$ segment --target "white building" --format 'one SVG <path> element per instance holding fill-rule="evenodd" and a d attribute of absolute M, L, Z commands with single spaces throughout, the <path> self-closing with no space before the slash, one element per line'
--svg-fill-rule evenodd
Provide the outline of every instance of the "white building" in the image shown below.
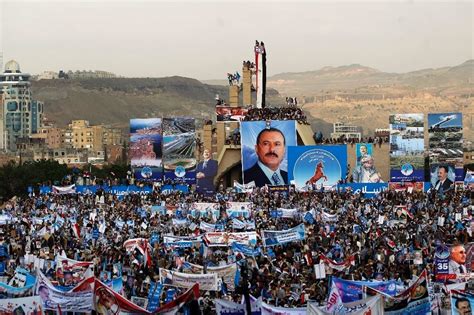
<path fill-rule="evenodd" d="M 358 126 L 348 125 L 342 122 L 337 122 L 333 124 L 333 133 L 331 133 L 331 138 L 339 138 L 343 136 L 347 139 L 358 139 L 360 142 L 361 136 L 361 134 Z"/>
<path fill-rule="evenodd" d="M 37 133 L 41 125 L 43 113 L 43 103 L 32 99 L 30 84 L 30 75 L 27 73 L 21 73 L 19 64 L 16 61 L 12 60 L 5 64 L 5 70 L 0 76 L 0 151 L 8 151 L 6 152 L 16 151 L 16 139 L 23 137 L 29 137 L 33 134 Z"/>

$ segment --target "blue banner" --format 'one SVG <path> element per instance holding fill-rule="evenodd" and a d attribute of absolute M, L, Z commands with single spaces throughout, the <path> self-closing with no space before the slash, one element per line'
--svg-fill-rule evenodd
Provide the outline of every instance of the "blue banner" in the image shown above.
<path fill-rule="evenodd" d="M 304 221 L 310 224 L 314 224 L 315 222 L 314 218 L 311 212 L 306 212 L 303 218 Z"/>
<path fill-rule="evenodd" d="M 261 254 L 261 252 L 259 248 L 254 249 L 249 246 L 241 244 L 235 243 L 234 241 L 231 246 L 232 251 L 237 252 L 239 252 L 245 255 L 246 256 L 257 256 Z"/>
<path fill-rule="evenodd" d="M 148 303 L 147 310 L 151 312 L 155 311 L 159 308 L 160 304 L 160 298 L 163 288 L 163 284 L 155 282 L 151 282 L 148 295 Z"/>
<path fill-rule="evenodd" d="M 338 289 L 343 303 L 347 303 L 363 299 L 363 288 L 364 286 L 372 288 L 376 290 L 392 296 L 396 296 L 396 282 L 395 280 L 379 282 L 360 281 L 356 281 L 344 280 L 339 278 L 333 277 L 332 280 Z"/>
<path fill-rule="evenodd" d="M 292 180 L 297 190 L 306 190 L 315 188 L 336 189 L 338 182 L 346 177 L 347 167 L 347 149 L 346 145 L 328 145 L 326 146 L 290 146 L 288 155 L 289 171 L 289 179 Z"/>
<path fill-rule="evenodd" d="M 354 194 L 359 193 L 359 194 L 363 193 L 365 198 L 373 198 L 375 197 L 382 192 L 388 190 L 388 183 L 350 183 L 346 184 L 340 184 L 337 186 L 338 190 L 345 191 L 351 190 Z"/>
<path fill-rule="evenodd" d="M 279 231 L 269 231 L 267 230 L 263 231 L 263 235 L 264 241 L 265 246 L 271 246 L 280 245 L 291 242 L 304 240 L 305 236 L 305 231 L 304 226 L 305 225 L 301 224 L 291 229 Z"/>

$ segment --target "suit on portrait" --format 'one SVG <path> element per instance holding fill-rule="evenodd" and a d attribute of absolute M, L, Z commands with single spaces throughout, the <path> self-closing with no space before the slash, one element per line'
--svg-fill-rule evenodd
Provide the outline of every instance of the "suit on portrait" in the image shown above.
<path fill-rule="evenodd" d="M 197 191 L 204 193 L 211 193 L 215 192 L 215 187 L 213 182 L 218 170 L 218 162 L 215 160 L 209 159 L 206 164 L 203 160 L 200 164 L 199 162 L 196 168 L 196 173 L 200 172 L 204 173 L 205 177 L 197 180 Z"/>
<path fill-rule="evenodd" d="M 244 182 L 245 184 L 249 183 L 253 181 L 255 182 L 256 187 L 262 187 L 266 185 L 273 185 L 273 182 L 270 181 L 258 164 L 259 163 L 255 163 L 252 167 L 244 171 Z M 280 174 L 283 179 L 284 183 L 281 183 L 281 185 L 287 185 L 288 183 L 288 177 L 287 172 L 284 171 L 280 169 Z"/>
<path fill-rule="evenodd" d="M 448 178 L 446 178 L 446 179 L 439 188 L 437 188 L 440 181 L 440 180 L 437 181 L 435 185 L 436 190 L 438 190 L 438 191 L 442 188 L 444 193 L 445 192 L 448 191 L 453 188 L 453 182 Z"/>

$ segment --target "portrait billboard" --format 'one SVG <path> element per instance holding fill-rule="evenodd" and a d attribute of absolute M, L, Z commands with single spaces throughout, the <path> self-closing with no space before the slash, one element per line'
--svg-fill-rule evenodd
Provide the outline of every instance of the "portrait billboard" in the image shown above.
<path fill-rule="evenodd" d="M 424 127 L 423 114 L 397 114 L 389 116 L 390 130 L 390 182 L 405 182 L 409 181 L 424 182 Z"/>
<path fill-rule="evenodd" d="M 352 171 L 352 178 L 354 183 L 382 183 L 384 182 L 381 175 L 377 170 L 375 166 L 375 161 L 373 157 L 373 145 L 370 143 L 358 143 L 355 150 L 356 160 L 355 166 Z"/>
<path fill-rule="evenodd" d="M 449 245 L 439 244 L 436 249 L 434 257 L 434 263 L 435 269 L 434 271 L 436 280 L 444 282 L 446 281 L 451 282 L 462 282 L 469 281 L 471 277 L 471 273 L 473 269 L 474 255 L 474 243 L 470 243 L 463 245 L 464 244 Z"/>
<path fill-rule="evenodd" d="M 297 190 L 319 189 L 323 187 L 325 189 L 336 189 L 340 180 L 346 177 L 347 165 L 347 150 L 346 145 L 328 145 L 326 146 L 300 146 L 302 147 L 293 146 L 289 147 L 289 177 L 293 182 Z"/>
<path fill-rule="evenodd" d="M 462 113 L 430 113 L 428 116 L 428 127 L 429 153 L 430 165 L 450 165 L 454 166 L 455 172 L 455 177 L 454 181 L 459 182 L 463 181 L 463 136 Z"/>
<path fill-rule="evenodd" d="M 216 106 L 215 108 L 217 121 L 219 122 L 232 121 L 242 121 L 245 117 L 247 113 L 247 109 L 241 107 L 221 106 Z"/>
<path fill-rule="evenodd" d="M 131 162 L 131 166 L 136 179 L 145 180 L 161 180 L 162 176 L 162 122 L 161 118 L 149 118 L 145 119 L 130 119 L 130 145 L 129 154 Z"/>
<path fill-rule="evenodd" d="M 164 178 L 174 180 L 183 181 L 189 184 L 195 183 L 196 177 L 196 166 L 195 149 L 196 145 L 195 124 L 195 118 L 179 117 L 174 118 L 163 118 L 163 154 Z"/>
<path fill-rule="evenodd" d="M 455 189 L 454 185 L 456 177 L 454 165 L 450 164 L 430 164 L 430 177 L 431 187 L 437 191 L 441 192 L 441 191 L 445 192 L 454 190 Z"/>
<path fill-rule="evenodd" d="M 251 121 L 247 122 L 241 122 L 241 146 L 243 181 L 244 185 L 253 181 L 257 187 L 261 187 L 265 185 L 284 185 L 288 184 L 288 147 L 297 145 L 296 134 L 296 125 L 295 121 Z"/>
<path fill-rule="evenodd" d="M 204 148 L 202 158 L 196 167 L 196 188 L 197 192 L 208 195 L 214 193 L 215 191 L 214 179 L 217 174 L 218 168 L 218 161 L 212 158 L 212 154 L 210 148 Z"/>

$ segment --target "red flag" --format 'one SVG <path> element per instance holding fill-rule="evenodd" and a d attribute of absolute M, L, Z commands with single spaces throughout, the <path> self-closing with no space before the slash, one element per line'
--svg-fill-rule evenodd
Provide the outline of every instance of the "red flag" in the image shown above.
<path fill-rule="evenodd" d="M 167 313 L 171 311 L 177 311 L 185 304 L 191 301 L 196 300 L 199 298 L 199 285 L 200 284 L 196 283 L 189 289 L 184 293 L 172 301 L 164 305 L 157 310 L 154 314 Z"/>

